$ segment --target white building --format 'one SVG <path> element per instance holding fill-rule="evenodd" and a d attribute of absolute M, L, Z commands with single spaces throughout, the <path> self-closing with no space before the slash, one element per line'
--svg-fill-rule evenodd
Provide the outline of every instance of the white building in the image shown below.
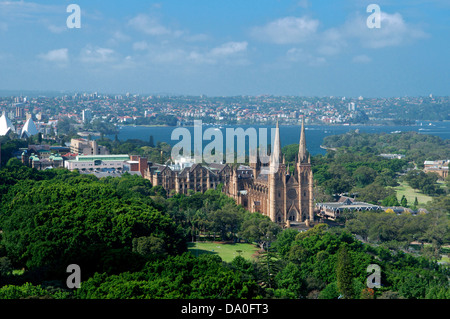
<path fill-rule="evenodd" d="M 65 168 L 72 171 L 77 169 L 81 172 L 89 172 L 112 171 L 117 171 L 119 172 L 127 170 L 129 166 L 130 156 L 126 155 L 78 155 L 75 160 L 69 160 L 64 163 Z"/>
<path fill-rule="evenodd" d="M 82 119 L 83 123 L 90 123 L 90 122 L 92 119 L 92 112 L 88 109 L 86 109 L 82 111 Z"/>
<path fill-rule="evenodd" d="M 15 130 L 14 126 L 11 121 L 6 115 L 6 113 L 2 113 L 4 114 L 0 117 L 0 136 L 2 136 L 6 135 L 10 132 L 15 132 Z"/>
<path fill-rule="evenodd" d="M 35 124 L 31 117 L 26 122 L 22 129 L 21 134 L 21 138 L 27 138 L 35 135 L 39 133 Z"/>

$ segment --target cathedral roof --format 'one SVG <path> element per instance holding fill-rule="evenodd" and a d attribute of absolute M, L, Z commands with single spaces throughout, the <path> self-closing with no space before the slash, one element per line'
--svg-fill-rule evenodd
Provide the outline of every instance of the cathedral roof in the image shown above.
<path fill-rule="evenodd" d="M 228 165 L 226 164 L 216 163 L 213 163 L 209 164 L 209 167 L 213 169 L 218 169 L 216 170 L 221 171 Z"/>

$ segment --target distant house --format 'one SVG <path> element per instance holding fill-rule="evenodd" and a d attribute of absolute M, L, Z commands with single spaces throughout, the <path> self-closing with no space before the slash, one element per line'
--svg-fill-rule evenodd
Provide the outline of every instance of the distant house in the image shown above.
<path fill-rule="evenodd" d="M 380 154 L 380 156 L 388 159 L 401 159 L 405 157 L 405 155 L 399 154 Z"/>
<path fill-rule="evenodd" d="M 427 173 L 437 173 L 441 179 L 444 179 L 448 177 L 449 165 L 450 160 L 446 159 L 448 160 L 427 161 L 424 162 L 424 172 Z"/>

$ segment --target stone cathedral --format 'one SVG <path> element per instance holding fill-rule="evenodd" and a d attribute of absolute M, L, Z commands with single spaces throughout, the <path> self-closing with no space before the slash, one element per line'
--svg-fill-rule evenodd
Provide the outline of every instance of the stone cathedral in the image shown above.
<path fill-rule="evenodd" d="M 280 136 L 278 122 L 276 127 L 274 143 L 268 167 L 263 167 L 258 163 L 251 165 L 252 174 L 252 178 L 243 178 L 238 169 L 232 170 L 230 183 L 227 185 L 233 189 L 228 189 L 229 194 L 240 204 L 248 210 L 252 212 L 259 212 L 270 217 L 271 220 L 281 225 L 288 227 L 295 224 L 304 223 L 309 226 L 314 220 L 313 187 L 313 179 L 310 156 L 306 148 L 306 140 L 305 135 L 304 122 L 302 121 L 299 146 L 299 151 L 296 157 L 295 165 L 293 173 L 290 173 L 289 167 L 286 166 L 284 157 L 281 153 Z"/>
<path fill-rule="evenodd" d="M 199 191 L 203 192 L 209 189 L 215 189 L 219 184 L 223 184 L 222 191 L 251 212 L 259 212 L 269 217 L 273 221 L 284 227 L 292 227 L 298 225 L 312 226 L 314 219 L 313 188 L 313 177 L 310 156 L 306 148 L 306 142 L 304 120 L 302 120 L 298 152 L 292 174 L 285 162 L 285 158 L 281 153 L 280 134 L 278 122 L 276 127 L 274 141 L 269 163 L 263 166 L 260 160 L 247 166 L 242 165 L 238 166 L 216 163 L 207 165 L 192 163 L 165 165 L 148 162 L 148 169 L 144 172 L 144 177 L 151 180 L 152 184 L 163 186 L 168 193 L 174 192 L 187 194 L 191 191 Z"/>

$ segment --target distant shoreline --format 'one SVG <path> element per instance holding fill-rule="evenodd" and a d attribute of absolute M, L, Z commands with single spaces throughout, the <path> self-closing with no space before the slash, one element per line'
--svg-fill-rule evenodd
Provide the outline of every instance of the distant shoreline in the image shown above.
<path fill-rule="evenodd" d="M 172 126 L 164 124 L 159 124 L 145 125 L 129 124 L 117 124 L 117 126 L 121 126 L 134 127 L 175 127 L 177 126 Z"/>
<path fill-rule="evenodd" d="M 369 123 L 304 123 L 308 126 L 331 126 L 329 127 L 338 126 L 374 126 L 419 126 L 421 125 L 416 123 L 412 124 L 403 124 Z M 238 126 L 242 125 L 249 126 L 253 125 L 256 126 L 267 126 L 276 125 L 276 122 L 270 123 L 216 123 L 202 123 L 202 125 L 209 126 Z M 122 127 L 192 127 L 195 125 L 190 123 L 189 124 L 177 126 L 162 124 L 117 124 L 117 126 Z M 289 124 L 281 123 L 278 125 L 282 126 L 296 126 L 301 125 L 301 122 L 297 123 L 287 123 Z M 422 122 L 450 122 L 450 121 L 433 121 L 425 120 Z"/>

